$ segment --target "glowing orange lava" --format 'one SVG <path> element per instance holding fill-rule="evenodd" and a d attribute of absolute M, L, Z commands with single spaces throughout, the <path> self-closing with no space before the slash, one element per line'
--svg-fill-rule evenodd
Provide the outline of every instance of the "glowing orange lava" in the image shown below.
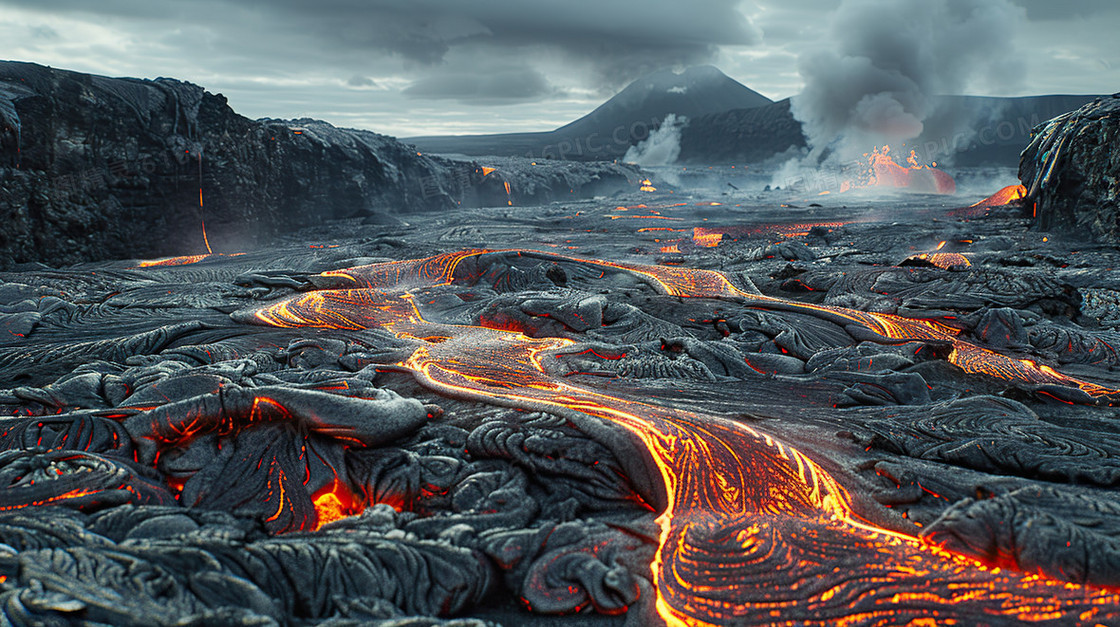
<path fill-rule="evenodd" d="M 707 229 L 703 227 L 695 227 L 693 230 L 693 241 L 697 246 L 706 247 L 716 247 L 723 239 L 725 233 L 715 229 Z"/>
<path fill-rule="evenodd" d="M 21 503 L 17 505 L 0 506 L 0 511 L 5 511 L 56 504 L 62 502 L 73 499 L 79 499 L 100 493 L 103 490 L 82 488 L 76 488 L 67 492 L 26 503 Z"/>
<path fill-rule="evenodd" d="M 914 192 L 945 194 L 953 194 L 956 190 L 956 183 L 949 174 L 936 168 L 936 164 L 928 166 L 920 164 L 914 151 L 910 152 L 905 166 L 896 162 L 892 155 L 890 146 L 885 145 L 863 155 L 868 158 L 865 168 L 854 180 L 844 181 L 838 191 L 845 192 L 851 189 L 873 187 L 881 187 L 904 188 Z"/>
<path fill-rule="evenodd" d="M 907 258 L 902 265 L 906 265 L 909 263 L 917 265 L 924 263 L 942 269 L 966 269 L 972 266 L 969 259 L 962 254 L 954 252 L 940 252 L 940 246 L 937 251 L 913 255 Z"/>
<path fill-rule="evenodd" d="M 199 255 L 194 255 L 174 257 L 154 260 L 141 261 L 137 267 L 143 268 L 148 267 L 173 266 L 193 264 L 208 258 L 211 254 L 203 254 Z"/>
<path fill-rule="evenodd" d="M 312 495 L 313 506 L 316 512 L 315 526 L 311 530 L 318 530 L 324 525 L 351 516 L 358 514 L 364 509 L 365 504 L 340 483 L 336 477 L 334 482 L 326 486 Z"/>
<path fill-rule="evenodd" d="M 142 260 L 135 268 L 164 267 L 170 267 L 194 264 L 198 263 L 213 257 L 233 257 L 242 256 L 246 253 L 207 253 L 209 254 L 192 255 L 172 257 L 153 260 Z"/>
<path fill-rule="evenodd" d="M 430 258 L 362 266 L 323 274 L 321 278 L 339 287 L 292 297 L 257 310 L 257 321 L 276 326 L 311 326 L 350 329 L 379 327 L 416 342 L 413 354 L 397 365 L 412 372 L 424 385 L 449 396 L 570 416 L 593 416 L 625 428 L 642 442 L 665 492 L 648 496 L 661 510 L 659 547 L 651 569 L 659 616 L 670 625 L 750 624 L 846 625 L 924 624 L 979 624 L 996 620 L 1044 621 L 1078 616 L 1081 621 L 1109 622 L 1120 618 L 1120 594 L 987 566 L 906 535 L 880 528 L 859 519 L 853 512 L 848 493 L 831 475 L 801 452 L 760 430 L 722 418 L 615 397 L 550 374 L 547 363 L 576 342 L 560 338 L 533 339 L 514 331 L 433 323 L 425 319 L 408 289 L 478 280 L 482 251 L 464 251 Z M 953 344 L 951 360 L 969 372 L 1077 387 L 1092 395 L 1116 392 L 1082 382 L 1031 361 L 1011 358 L 957 339 L 958 331 L 940 322 L 786 301 L 742 292 L 720 272 L 589 260 L 532 251 L 502 251 L 494 254 L 588 265 L 631 273 L 666 295 L 724 299 L 757 308 L 804 312 L 845 325 L 855 325 L 887 339 L 940 340 Z M 325 496 L 320 516 L 332 517 L 335 505 Z"/>
<path fill-rule="evenodd" d="M 1027 193 L 1026 187 L 1022 185 L 1011 185 L 1003 188 L 994 194 L 970 206 L 973 207 L 996 207 L 1006 205 L 1024 198 Z"/>

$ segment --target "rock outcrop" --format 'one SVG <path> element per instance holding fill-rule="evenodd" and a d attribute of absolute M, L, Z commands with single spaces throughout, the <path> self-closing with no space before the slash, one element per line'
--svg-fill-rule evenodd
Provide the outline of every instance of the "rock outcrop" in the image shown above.
<path fill-rule="evenodd" d="M 172 79 L 109 78 L 16 62 L 0 63 L 0 265 L 45 260 L 54 265 L 101 259 L 154 257 L 205 253 L 204 227 L 214 251 L 230 252 L 265 243 L 283 231 L 340 219 L 380 220 L 386 215 L 465 206 L 489 206 L 536 199 L 540 193 L 494 192 L 480 164 L 429 156 L 393 138 L 367 131 L 338 128 L 318 120 L 251 120 L 234 112 L 221 94 L 213 94 L 196 85 Z M 604 164 L 577 173 L 551 172 L 540 183 L 567 198 L 586 193 L 600 194 L 634 187 L 642 178 L 636 169 Z"/>
<path fill-rule="evenodd" d="M 1076 110 L 1054 118 L 1034 129 L 1030 144 L 1022 154 L 1018 175 L 1028 190 L 1026 205 L 1032 208 L 1038 226 L 1045 230 L 1074 230 L 1080 233 L 1087 233 L 1104 242 L 1120 243 L 1120 151 L 1115 150 L 1120 144 L 1120 93 L 1109 97 L 1099 98 Z"/>

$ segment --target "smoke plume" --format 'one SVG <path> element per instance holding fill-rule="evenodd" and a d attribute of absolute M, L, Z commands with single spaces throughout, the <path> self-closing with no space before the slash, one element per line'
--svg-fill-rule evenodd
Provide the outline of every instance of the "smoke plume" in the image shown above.
<path fill-rule="evenodd" d="M 624 162 L 635 163 L 642 166 L 661 166 L 675 163 L 680 153 L 681 130 L 686 126 L 688 121 L 687 117 L 668 114 L 657 129 L 651 132 L 648 138 L 629 148 L 623 158 Z"/>
<path fill-rule="evenodd" d="M 813 51 L 802 55 L 798 67 L 806 85 L 802 93 L 792 99 L 792 113 L 801 122 L 810 147 L 809 161 L 818 164 L 825 160 L 849 160 L 881 144 L 896 144 L 919 136 L 935 106 L 934 96 L 959 93 L 980 83 L 987 88 L 1011 86 L 1023 73 L 1012 45 L 1012 34 L 1025 20 L 1025 12 L 1007 0 L 844 0 L 837 10 L 830 40 L 832 49 Z"/>

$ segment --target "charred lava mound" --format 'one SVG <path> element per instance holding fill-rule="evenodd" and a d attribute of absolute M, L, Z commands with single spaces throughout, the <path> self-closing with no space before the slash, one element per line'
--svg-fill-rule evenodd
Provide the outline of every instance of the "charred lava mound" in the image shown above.
<path fill-rule="evenodd" d="M 337 224 L 305 232 L 267 250 L 143 262 L 134 260 L 54 268 L 28 264 L 0 277 L 0 614 L 5 624 L 542 624 L 1116 624 L 1120 619 L 1120 430 L 1113 404 L 1120 400 L 1118 251 L 1034 231 L 1012 193 L 962 210 L 949 199 L 917 196 L 850 207 L 783 207 L 758 196 L 735 205 L 651 194 L 625 207 L 594 202 L 417 216 L 394 227 Z"/>

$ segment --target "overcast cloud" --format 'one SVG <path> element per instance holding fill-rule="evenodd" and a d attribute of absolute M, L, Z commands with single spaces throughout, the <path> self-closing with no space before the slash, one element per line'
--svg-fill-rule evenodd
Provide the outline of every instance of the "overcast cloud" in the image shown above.
<path fill-rule="evenodd" d="M 796 94 L 804 87 L 797 60 L 809 47 L 827 47 L 836 0 L 739 1 L 735 0 L 520 0 L 516 2 L 440 0 L 274 0 L 269 3 L 223 0 L 0 0 L 0 58 L 38 62 L 62 68 L 119 76 L 182 78 L 226 95 L 236 110 L 250 117 L 312 117 L 397 135 L 548 130 L 586 113 L 631 80 L 660 67 L 709 63 L 774 100 Z M 1120 52 L 1113 35 L 1120 26 L 1120 4 L 1112 0 L 1012 0 L 1025 9 L 1025 21 L 1009 37 L 1021 57 L 1019 81 L 977 75 L 951 88 L 980 95 L 1024 95 L 1042 93 L 1110 93 L 1120 90 Z"/>

